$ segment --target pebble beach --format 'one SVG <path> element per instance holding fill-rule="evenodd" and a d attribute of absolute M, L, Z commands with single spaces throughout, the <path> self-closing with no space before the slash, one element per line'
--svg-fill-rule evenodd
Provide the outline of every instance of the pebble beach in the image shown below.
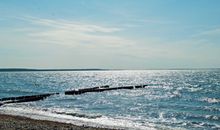
<path fill-rule="evenodd" d="M 39 120 L 32 119 L 20 116 L 14 116 L 10 115 L 0 114 L 0 130 L 111 130 L 107 128 L 98 128 L 86 126 L 77 126 L 72 124 L 56 122 L 53 121 Z"/>

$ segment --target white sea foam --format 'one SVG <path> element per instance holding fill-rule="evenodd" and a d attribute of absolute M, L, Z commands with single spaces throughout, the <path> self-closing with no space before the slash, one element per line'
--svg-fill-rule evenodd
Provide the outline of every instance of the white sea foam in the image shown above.
<path fill-rule="evenodd" d="M 206 97 L 204 98 L 203 98 L 199 101 L 205 101 L 209 103 L 220 103 L 220 99 L 214 98 L 210 98 Z"/>
<path fill-rule="evenodd" d="M 0 108 L 0 113 L 5 114 L 13 115 L 22 116 L 34 119 L 43 120 L 57 121 L 58 122 L 69 123 L 80 126 L 84 125 L 98 127 L 112 128 L 127 129 L 146 130 L 155 130 L 154 126 L 156 126 L 154 124 L 146 123 L 144 125 L 139 123 L 135 123 L 131 121 L 123 119 L 116 119 L 104 116 L 103 116 L 99 118 L 90 119 L 86 118 L 76 117 L 70 115 L 60 114 L 54 113 L 50 111 L 41 110 L 39 109 L 30 108 L 18 107 L 14 107 L 9 105 Z"/>
<path fill-rule="evenodd" d="M 217 116 L 210 115 L 206 115 L 205 117 L 206 119 L 219 120 L 219 117 Z"/>

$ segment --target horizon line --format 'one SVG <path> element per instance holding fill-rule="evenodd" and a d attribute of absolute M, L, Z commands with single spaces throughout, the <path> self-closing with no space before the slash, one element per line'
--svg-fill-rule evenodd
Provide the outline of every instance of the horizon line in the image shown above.
<path fill-rule="evenodd" d="M 7 72 L 24 71 L 115 71 L 119 70 L 123 71 L 128 70 L 216 70 L 220 69 L 220 68 L 198 68 L 200 67 L 196 68 L 192 67 L 193 68 L 156 68 L 140 69 L 111 69 L 95 68 L 83 68 L 79 69 L 75 68 L 76 69 L 70 68 L 60 68 L 62 69 L 58 68 L 27 68 L 20 67 L 16 68 L 0 68 L 0 72 Z"/>

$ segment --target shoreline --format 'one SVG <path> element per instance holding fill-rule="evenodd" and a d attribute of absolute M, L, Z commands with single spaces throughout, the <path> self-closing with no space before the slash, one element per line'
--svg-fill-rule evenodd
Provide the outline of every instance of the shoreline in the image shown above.
<path fill-rule="evenodd" d="M 0 129 L 3 130 L 40 130 L 38 129 L 43 130 L 118 130 L 116 129 L 103 128 L 97 127 L 93 127 L 84 125 L 80 126 L 75 125 L 73 124 L 67 123 L 63 123 L 54 121 L 42 120 L 32 119 L 27 117 L 21 116 L 10 115 L 4 114 L 0 114 Z"/>

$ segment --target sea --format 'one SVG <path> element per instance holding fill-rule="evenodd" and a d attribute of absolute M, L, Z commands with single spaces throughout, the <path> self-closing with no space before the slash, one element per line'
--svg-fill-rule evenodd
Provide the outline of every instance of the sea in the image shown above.
<path fill-rule="evenodd" d="M 36 119 L 50 120 L 81 125 L 96 126 L 100 127 L 137 130 L 211 130 L 220 130 L 220 69 L 189 69 L 187 70 L 117 70 L 95 71 L 41 71 L 7 72 L 0 72 L 0 98 L 40 94 L 57 92 L 61 94 L 51 96 L 43 100 L 32 102 L 7 104 L 0 107 L 0 113 L 24 116 Z M 149 85 L 145 88 L 127 90 L 114 90 L 110 91 L 86 93 L 79 95 L 65 95 L 63 91 L 107 85 L 114 87 L 140 85 Z"/>

